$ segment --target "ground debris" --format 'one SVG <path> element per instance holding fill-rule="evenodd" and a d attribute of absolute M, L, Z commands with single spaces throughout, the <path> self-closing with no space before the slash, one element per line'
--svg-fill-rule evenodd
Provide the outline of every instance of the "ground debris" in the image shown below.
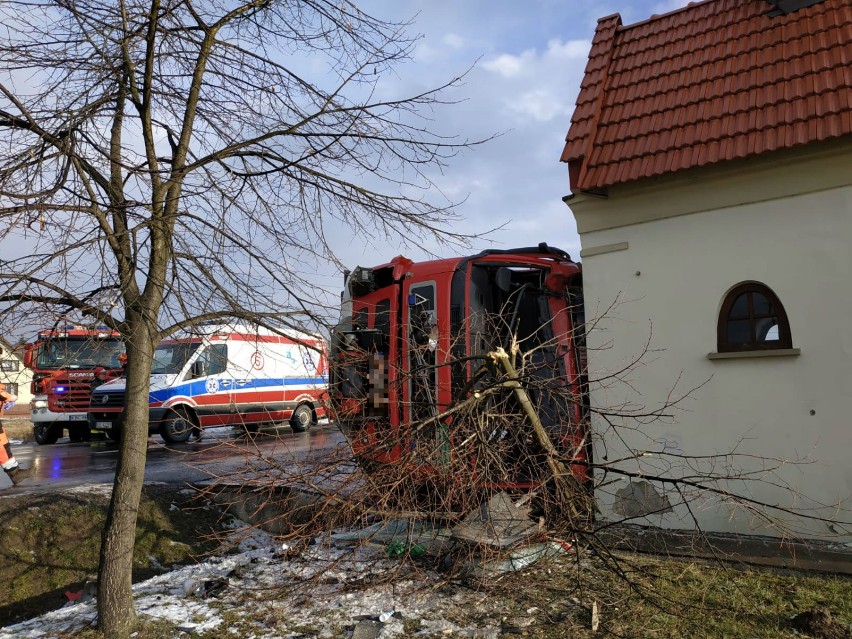
<path fill-rule="evenodd" d="M 83 588 L 79 591 L 65 591 L 65 596 L 69 602 L 66 605 L 77 603 L 87 603 L 95 600 L 97 596 L 97 582 L 95 576 L 86 581 Z"/>
<path fill-rule="evenodd" d="M 538 524 L 530 519 L 530 508 L 522 503 L 515 504 L 507 493 L 501 491 L 469 513 L 462 522 L 449 529 L 437 524 L 401 518 L 382 521 L 362 528 L 338 531 L 330 535 L 330 540 L 334 546 L 350 547 L 356 545 L 382 548 L 388 558 L 435 560 L 445 571 L 454 572 L 460 577 L 487 580 L 524 569 L 543 558 L 564 554 L 571 546 L 568 542 L 543 540 Z"/>
<path fill-rule="evenodd" d="M 538 531 L 537 524 L 530 520 L 530 509 L 524 506 L 519 507 L 514 504 L 508 494 L 502 492 L 495 495 L 468 514 L 461 523 L 454 527 L 450 532 L 454 539 L 501 548 L 506 548 L 535 535 Z"/>
<path fill-rule="evenodd" d="M 355 626 L 352 631 L 351 639 L 377 639 L 381 633 L 383 624 L 378 621 L 368 620 L 360 620 Z"/>
<path fill-rule="evenodd" d="M 833 618 L 831 612 L 823 608 L 816 608 L 798 614 L 792 618 L 791 624 L 794 629 L 818 639 L 852 639 L 852 634 L 849 627 Z"/>

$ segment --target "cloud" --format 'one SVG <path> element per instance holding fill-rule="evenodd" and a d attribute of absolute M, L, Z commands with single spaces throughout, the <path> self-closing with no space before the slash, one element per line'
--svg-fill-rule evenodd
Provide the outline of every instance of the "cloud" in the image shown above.
<path fill-rule="evenodd" d="M 539 121 L 544 122 L 551 120 L 559 115 L 563 115 L 567 116 L 570 112 L 568 106 L 550 90 L 540 88 L 524 93 L 518 98 L 507 102 L 511 109 L 522 114 L 528 115 Z"/>
<path fill-rule="evenodd" d="M 564 42 L 557 39 L 548 41 L 546 57 L 563 60 L 568 59 L 586 59 L 591 47 L 591 41 L 584 39 L 577 39 Z"/>
<path fill-rule="evenodd" d="M 688 4 L 689 0 L 665 0 L 665 1 L 656 3 L 653 7 L 652 14 L 656 15 L 670 12 L 682 8 Z"/>
<path fill-rule="evenodd" d="M 415 94 L 440 84 L 476 63 L 459 85 L 445 93 L 446 104 L 429 111 L 429 130 L 441 135 L 457 135 L 459 139 L 478 140 L 500 133 L 499 137 L 448 159 L 445 167 L 424 169 L 435 184 L 425 195 L 430 199 L 446 197 L 460 204 L 457 210 L 463 219 L 453 223 L 452 231 L 475 234 L 506 225 L 487 239 L 477 238 L 471 250 L 535 245 L 544 240 L 576 255 L 580 249 L 572 214 L 561 198 L 569 192 L 567 167 L 559 161 L 598 18 L 620 10 L 626 23 L 647 19 L 660 5 L 683 6 L 688 0 L 636 0 L 634 4 L 613 0 L 532 1 L 523 5 L 511 0 L 459 2 L 455 0 L 402 0 L 396 3 L 364 0 L 381 15 L 416 16 L 414 30 L 425 36 L 418 44 L 412 64 L 401 66 L 382 88 L 395 95 Z M 412 247 L 403 247 L 397 238 L 378 237 L 353 243 L 349 232 L 341 232 L 340 259 L 351 265 L 377 263 L 401 252 L 413 259 L 424 259 L 425 254 Z"/>
<path fill-rule="evenodd" d="M 585 60 L 591 47 L 591 41 L 586 39 L 577 39 L 564 42 L 558 39 L 551 39 L 540 53 L 537 49 L 528 49 L 517 55 L 509 53 L 502 53 L 486 61 L 482 66 L 487 70 L 498 74 L 506 78 L 512 78 L 533 73 L 540 75 L 540 71 L 551 68 L 554 64 L 561 65 L 570 60 Z"/>
<path fill-rule="evenodd" d="M 516 77 L 522 73 L 524 66 L 524 57 L 530 58 L 533 57 L 532 51 L 518 56 L 507 54 L 503 54 L 496 57 L 483 63 L 483 67 L 488 70 L 499 74 L 507 78 Z"/>
<path fill-rule="evenodd" d="M 499 103 L 511 113 L 540 122 L 547 122 L 559 117 L 564 117 L 566 122 L 573 107 L 576 90 L 591 44 L 588 39 L 571 39 L 566 41 L 551 38 L 541 49 L 529 48 L 518 54 L 505 52 L 494 56 L 482 64 L 483 68 L 492 74 L 492 87 L 499 88 Z"/>
<path fill-rule="evenodd" d="M 461 36 L 457 34 L 453 33 L 447 33 L 443 38 L 443 42 L 448 46 L 453 49 L 460 49 L 464 48 L 466 44 L 466 40 Z"/>

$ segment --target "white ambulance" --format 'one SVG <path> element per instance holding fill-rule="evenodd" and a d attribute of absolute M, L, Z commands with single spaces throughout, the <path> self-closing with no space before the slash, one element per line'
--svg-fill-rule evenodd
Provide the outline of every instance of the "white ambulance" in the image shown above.
<path fill-rule="evenodd" d="M 260 424 L 288 421 L 293 431 L 302 433 L 325 414 L 325 399 L 328 387 L 326 348 L 323 339 L 316 335 L 288 330 L 284 336 L 264 328 L 235 325 L 203 325 L 184 335 L 161 342 L 156 348 L 151 375 L 149 430 L 160 434 L 166 442 L 182 442 L 205 427 L 233 425 L 254 431 Z M 104 431 L 116 441 L 121 428 L 126 379 L 121 378 L 97 387 L 93 392 L 88 417 L 91 429 Z"/>

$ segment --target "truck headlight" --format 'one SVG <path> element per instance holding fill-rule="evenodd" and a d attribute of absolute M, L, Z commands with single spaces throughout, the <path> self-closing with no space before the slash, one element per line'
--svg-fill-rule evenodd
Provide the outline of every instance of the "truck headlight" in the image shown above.
<path fill-rule="evenodd" d="M 38 399 L 40 400 L 33 400 L 30 402 L 32 410 L 47 408 L 48 404 L 47 400 Z"/>

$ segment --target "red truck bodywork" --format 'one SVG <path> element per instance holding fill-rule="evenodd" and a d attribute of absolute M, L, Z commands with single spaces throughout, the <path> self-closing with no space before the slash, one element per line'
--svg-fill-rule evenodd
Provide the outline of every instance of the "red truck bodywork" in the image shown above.
<path fill-rule="evenodd" d="M 580 267 L 565 252 L 543 244 L 537 247 L 485 252 L 472 256 L 415 263 L 402 256 L 370 269 L 359 268 L 347 275 L 344 307 L 350 305 L 333 334 L 331 346 L 331 393 L 338 423 L 349 440 L 356 458 L 367 465 L 398 463 L 406 451 L 415 450 L 425 436 L 432 439 L 428 445 L 434 445 L 434 430 L 415 427 L 417 423 L 444 413 L 473 393 L 472 376 L 491 350 L 509 345 L 512 333 L 532 357 L 548 359 L 548 383 L 554 392 L 545 398 L 538 397 L 539 404 L 550 403 L 542 413 L 542 422 L 558 436 L 560 448 L 572 451 L 574 475 L 585 483 L 590 452 L 587 436 L 588 415 Z M 453 450 L 453 417 L 441 418 L 448 450 Z M 518 477 L 515 485 L 522 485 L 526 479 Z"/>

